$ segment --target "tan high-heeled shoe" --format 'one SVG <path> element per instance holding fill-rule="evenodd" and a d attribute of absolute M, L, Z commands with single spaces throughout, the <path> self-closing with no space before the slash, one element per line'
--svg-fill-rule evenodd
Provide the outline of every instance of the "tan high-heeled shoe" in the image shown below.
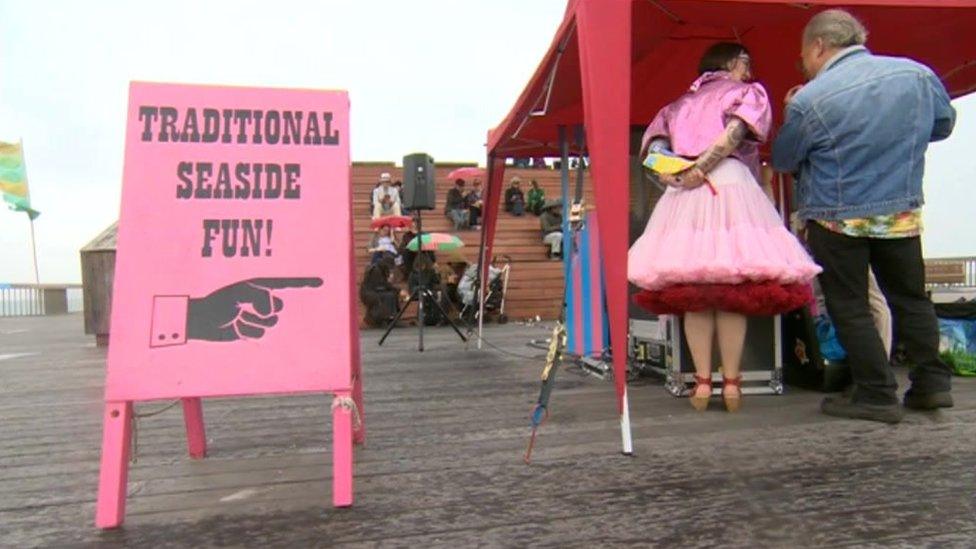
<path fill-rule="evenodd" d="M 742 376 L 740 375 L 735 378 L 723 377 L 723 399 L 727 412 L 737 412 L 741 406 L 741 398 L 742 392 L 741 390 Z M 725 392 L 725 387 L 735 387 L 736 391 L 734 395 L 730 395 Z"/>
<path fill-rule="evenodd" d="M 696 384 L 692 390 L 690 396 L 690 400 L 691 404 L 697 411 L 701 412 L 706 410 L 712 393 L 712 382 L 710 377 L 701 377 L 696 374 L 694 377 Z M 707 396 L 698 396 L 698 388 L 703 385 L 708 387 L 709 391 Z"/>

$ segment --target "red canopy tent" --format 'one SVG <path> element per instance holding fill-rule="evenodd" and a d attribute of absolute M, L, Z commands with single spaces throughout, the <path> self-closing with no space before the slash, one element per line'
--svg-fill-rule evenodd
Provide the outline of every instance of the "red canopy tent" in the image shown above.
<path fill-rule="evenodd" d="M 790 2 L 774 0 L 569 0 L 564 18 L 546 55 L 508 115 L 488 136 L 488 179 L 483 237 L 482 268 L 491 256 L 506 157 L 554 156 L 560 154 L 559 129 L 581 124 L 585 127 L 604 257 L 613 258 L 604 265 L 618 408 L 623 413 L 626 409 L 627 280 L 625 259 L 628 247 L 629 170 L 630 126 L 647 124 L 659 109 L 682 93 L 694 78 L 698 60 L 707 46 L 719 40 L 741 41 L 752 51 L 754 76 L 765 85 L 774 101 L 776 123 L 781 121 L 780 97 L 802 80 L 797 65 L 802 30 L 809 18 L 825 6 L 844 6 L 865 22 L 870 34 L 868 45 L 876 53 L 910 56 L 926 64 L 942 77 L 953 98 L 976 91 L 976 0 L 867 0 Z"/>

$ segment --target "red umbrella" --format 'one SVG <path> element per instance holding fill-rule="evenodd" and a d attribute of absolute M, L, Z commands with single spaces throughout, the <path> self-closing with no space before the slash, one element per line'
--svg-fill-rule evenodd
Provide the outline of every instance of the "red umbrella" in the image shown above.
<path fill-rule="evenodd" d="M 392 228 L 407 228 L 412 224 L 413 220 L 411 217 L 405 216 L 386 216 L 374 219 L 373 219 L 370 225 L 371 229 L 377 229 L 381 227 L 388 226 Z"/>
<path fill-rule="evenodd" d="M 448 180 L 453 181 L 460 179 L 466 180 L 475 179 L 484 179 L 486 173 L 484 168 L 472 167 L 465 167 L 463 168 L 459 168 L 452 171 L 448 174 Z"/>

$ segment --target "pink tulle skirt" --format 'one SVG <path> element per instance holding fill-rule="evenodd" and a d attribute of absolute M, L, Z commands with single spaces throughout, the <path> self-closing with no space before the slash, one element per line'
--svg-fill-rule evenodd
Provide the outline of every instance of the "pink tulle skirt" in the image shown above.
<path fill-rule="evenodd" d="M 628 255 L 628 277 L 632 283 L 646 290 L 637 302 L 658 312 L 680 313 L 684 311 L 711 308 L 751 314 L 774 314 L 796 308 L 799 294 L 805 299 L 809 292 L 797 292 L 798 287 L 806 286 L 821 270 L 812 260 L 795 236 L 791 234 L 746 165 L 735 159 L 725 159 L 708 175 L 715 193 L 706 185 L 690 190 L 669 188 L 656 206 L 642 236 L 632 246 Z M 751 310 L 743 296 L 764 300 L 765 306 L 759 310 Z M 765 289 L 775 294 L 768 296 L 759 295 Z M 692 295 L 700 285 L 701 295 Z"/>

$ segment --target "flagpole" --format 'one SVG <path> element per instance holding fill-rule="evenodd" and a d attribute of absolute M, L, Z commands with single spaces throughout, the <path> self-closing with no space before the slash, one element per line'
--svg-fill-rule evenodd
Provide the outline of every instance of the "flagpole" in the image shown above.
<path fill-rule="evenodd" d="M 35 284 L 39 286 L 40 285 L 39 278 L 39 271 L 38 266 L 36 244 L 34 226 L 34 220 L 27 214 L 29 219 L 30 229 L 30 235 L 33 259 L 33 264 L 35 279 Z"/>
<path fill-rule="evenodd" d="M 35 285 L 40 285 L 35 234 L 34 225 L 34 221 L 30 211 L 24 213 L 29 217 L 31 243 Z M 22 165 L 23 163 L 25 185 L 27 183 L 27 196 L 28 204 L 30 204 L 30 187 L 27 181 L 26 154 L 23 144 L 23 140 L 21 137 L 18 141 L 20 148 Z"/>

